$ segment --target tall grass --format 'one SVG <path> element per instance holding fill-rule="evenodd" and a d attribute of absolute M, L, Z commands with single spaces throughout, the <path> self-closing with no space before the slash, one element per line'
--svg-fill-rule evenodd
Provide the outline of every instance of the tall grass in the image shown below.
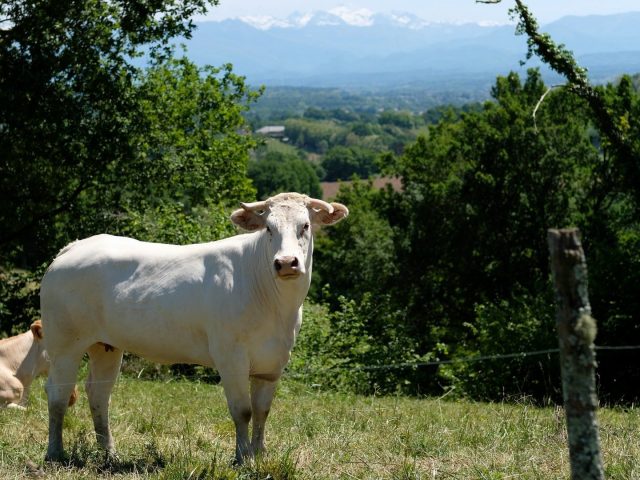
<path fill-rule="evenodd" d="M 554 407 L 538 408 L 526 402 L 493 404 L 425 398 L 357 396 L 316 390 L 287 379 L 281 384 L 268 422 L 267 441 L 269 452 L 249 465 L 238 469 L 231 466 L 234 446 L 234 428 L 229 416 L 221 387 L 187 381 L 151 381 L 122 377 L 116 387 L 112 399 L 111 422 L 119 454 L 119 459 L 107 465 L 96 446 L 86 397 L 82 395 L 77 405 L 70 409 L 65 420 L 65 445 L 70 458 L 65 464 L 45 464 L 43 460 L 47 439 L 47 408 L 41 382 L 34 386 L 29 411 L 0 410 L 0 479 L 47 477 L 53 479 L 119 478 L 138 479 L 363 479 L 551 479 L 568 478 L 568 455 L 562 410 Z M 603 408 L 599 413 L 602 446 L 607 479 L 640 479 L 640 411 L 636 408 Z"/>

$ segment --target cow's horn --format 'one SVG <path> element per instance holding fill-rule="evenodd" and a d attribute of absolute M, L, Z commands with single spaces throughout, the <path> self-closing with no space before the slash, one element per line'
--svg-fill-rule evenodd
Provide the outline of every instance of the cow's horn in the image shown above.
<path fill-rule="evenodd" d="M 318 199 L 310 198 L 307 202 L 307 206 L 315 209 L 324 210 L 331 214 L 333 213 L 334 209 L 332 205 L 328 203 Z"/>
<path fill-rule="evenodd" d="M 246 211 L 265 210 L 267 206 L 267 202 L 265 201 L 257 201 L 259 202 L 246 203 L 240 202 L 240 206 Z"/>

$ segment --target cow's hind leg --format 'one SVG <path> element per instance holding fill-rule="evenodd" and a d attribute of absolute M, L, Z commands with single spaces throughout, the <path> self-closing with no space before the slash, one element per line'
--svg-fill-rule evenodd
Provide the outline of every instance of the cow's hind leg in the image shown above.
<path fill-rule="evenodd" d="M 262 453 L 265 449 L 265 425 L 271 406 L 277 384 L 277 379 L 273 378 L 264 378 L 256 376 L 251 376 L 251 383 L 252 422 L 253 422 L 251 447 L 254 453 Z"/>
<path fill-rule="evenodd" d="M 91 411 L 98 444 L 105 450 L 108 458 L 115 457 L 115 447 L 109 424 L 109 406 L 111 393 L 119 372 L 123 354 L 123 350 L 100 343 L 92 346 L 88 349 L 89 359 L 89 373 L 85 386 Z"/>
<path fill-rule="evenodd" d="M 64 416 L 66 412 L 71 394 L 75 386 L 79 364 L 82 357 L 82 352 L 67 352 L 55 355 L 49 352 L 50 358 L 50 364 L 49 375 L 46 386 L 46 390 L 48 398 L 49 424 L 49 442 L 45 460 L 52 461 L 63 460 L 64 454 L 62 433 Z"/>

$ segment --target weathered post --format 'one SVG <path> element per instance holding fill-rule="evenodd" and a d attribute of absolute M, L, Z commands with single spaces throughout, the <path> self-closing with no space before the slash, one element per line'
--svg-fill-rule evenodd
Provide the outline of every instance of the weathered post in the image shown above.
<path fill-rule="evenodd" d="M 587 265 L 577 229 L 548 230 L 548 242 L 558 305 L 557 320 L 564 405 L 566 413 L 572 480 L 604 479 L 604 475 L 600 452 L 600 445 L 596 415 L 598 401 L 595 386 L 595 373 L 596 363 L 593 343 L 596 335 L 596 323 L 592 316 L 588 296 Z"/>

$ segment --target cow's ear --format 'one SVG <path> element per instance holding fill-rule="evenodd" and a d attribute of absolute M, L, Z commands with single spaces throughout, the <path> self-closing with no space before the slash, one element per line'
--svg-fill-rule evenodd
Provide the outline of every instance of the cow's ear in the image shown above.
<path fill-rule="evenodd" d="M 313 223 L 321 225 L 332 225 L 347 217 L 349 213 L 348 208 L 342 204 L 333 202 L 331 204 L 334 210 L 332 213 L 328 213 L 326 210 L 312 210 L 311 214 Z"/>
<path fill-rule="evenodd" d="M 231 220 L 234 224 L 247 231 L 255 231 L 264 228 L 265 226 L 266 215 L 264 213 L 259 213 L 241 208 L 233 212 L 231 216 Z"/>
<path fill-rule="evenodd" d="M 41 320 L 35 320 L 30 327 L 30 329 L 35 339 L 41 340 L 43 337 Z"/>

